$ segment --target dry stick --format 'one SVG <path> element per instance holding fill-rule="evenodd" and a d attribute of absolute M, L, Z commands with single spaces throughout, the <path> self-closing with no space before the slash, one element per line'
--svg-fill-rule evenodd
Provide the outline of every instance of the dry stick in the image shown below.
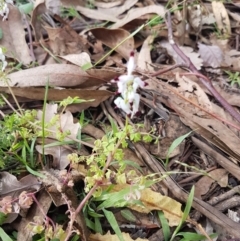
<path fill-rule="evenodd" d="M 225 109 L 227 111 L 239 122 L 240 122 L 240 114 L 226 101 L 214 87 L 211 82 L 207 77 L 203 79 L 204 78 L 199 77 L 200 80 L 205 87 L 206 87 Z M 168 29 L 168 34 L 169 42 L 174 50 L 182 59 L 187 65 L 190 70 L 197 75 L 201 75 L 201 74 L 194 65 L 191 61 L 189 57 L 186 56 L 175 42 L 173 38 L 171 20 L 171 16 L 169 11 L 168 14 L 168 20 L 166 20 L 166 22 Z"/>

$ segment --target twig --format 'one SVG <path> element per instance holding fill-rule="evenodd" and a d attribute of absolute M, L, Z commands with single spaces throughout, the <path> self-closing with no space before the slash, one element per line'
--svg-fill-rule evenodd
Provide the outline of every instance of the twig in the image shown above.
<path fill-rule="evenodd" d="M 215 98 L 225 109 L 227 111 L 239 122 L 240 122 L 240 114 L 226 101 L 214 87 L 209 79 L 206 76 L 205 78 L 199 77 L 199 78 L 202 83 L 212 94 Z M 187 65 L 190 70 L 198 76 L 200 75 L 203 76 L 201 74 L 194 65 L 191 61 L 182 51 L 175 42 L 173 38 L 171 20 L 171 16 L 169 11 L 168 14 L 168 18 L 166 21 L 166 22 L 168 29 L 168 34 L 169 42 L 174 50 L 182 59 Z"/>

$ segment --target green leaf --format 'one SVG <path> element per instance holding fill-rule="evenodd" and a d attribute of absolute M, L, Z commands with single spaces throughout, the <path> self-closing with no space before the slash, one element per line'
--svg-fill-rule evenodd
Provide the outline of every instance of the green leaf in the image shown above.
<path fill-rule="evenodd" d="M 192 204 L 194 196 L 195 187 L 193 186 L 190 192 L 187 200 L 186 207 L 185 207 L 181 221 L 177 227 L 176 229 L 175 229 L 170 241 L 174 240 L 174 239 L 177 235 L 183 224 L 186 220 L 188 217 Z"/>
<path fill-rule="evenodd" d="M 130 191 L 130 187 L 128 187 L 118 192 L 112 193 L 104 194 L 97 198 L 95 199 L 98 201 L 105 200 L 104 202 L 100 204 L 97 208 L 97 210 L 101 210 L 103 208 L 107 208 L 116 206 L 116 204 L 120 204 L 121 202 L 126 203 L 125 199 L 124 201 L 124 196 L 134 190 L 133 187 Z"/>
<path fill-rule="evenodd" d="M 118 224 L 115 218 L 115 217 L 112 212 L 108 211 L 107 210 L 103 208 L 103 211 L 110 225 L 118 237 L 120 241 L 125 241 L 122 234 Z"/>
<path fill-rule="evenodd" d="M 76 241 L 81 240 L 79 235 L 75 234 L 73 238 L 72 237 L 71 241 Z"/>
<path fill-rule="evenodd" d="M 94 218 L 95 224 L 95 232 L 98 233 L 103 234 L 102 226 L 99 218 Z"/>
<path fill-rule="evenodd" d="M 188 197 L 185 209 L 184 208 L 184 212 L 182 218 L 182 222 L 185 222 L 188 217 L 189 214 L 192 206 L 192 204 L 194 197 L 195 188 L 193 185 L 192 187 Z"/>
<path fill-rule="evenodd" d="M 87 63 L 81 66 L 81 69 L 85 71 L 92 68 L 93 67 L 92 63 L 88 62 L 90 63 Z"/>
<path fill-rule="evenodd" d="M 129 209 L 125 209 L 120 211 L 121 214 L 127 221 L 132 222 L 136 222 L 137 219 Z"/>
<path fill-rule="evenodd" d="M 7 241 L 13 241 L 5 232 L 0 226 L 0 236 L 2 240 Z"/>
<path fill-rule="evenodd" d="M 158 216 L 160 220 L 161 224 L 163 230 L 164 240 L 169 240 L 170 238 L 170 228 L 167 220 L 164 215 L 163 211 L 158 211 Z"/>
<path fill-rule="evenodd" d="M 35 171 L 28 166 L 26 164 L 26 169 L 32 174 L 41 178 L 45 178 L 47 177 L 42 174 L 36 171 Z"/>
<path fill-rule="evenodd" d="M 1 212 L 0 213 L 0 225 L 2 225 L 7 218 L 7 215 L 5 213 Z"/>
<path fill-rule="evenodd" d="M 28 14 L 32 12 L 34 6 L 33 3 L 25 3 L 27 4 L 23 4 L 18 7 L 20 11 L 21 12 L 25 14 Z"/>
<path fill-rule="evenodd" d="M 176 147 L 180 145 L 183 141 L 185 139 L 192 133 L 192 131 L 186 134 L 181 136 L 174 140 L 169 149 L 166 157 L 166 161 L 165 166 L 167 166 L 169 161 L 169 157 L 170 155 Z"/>
<path fill-rule="evenodd" d="M 115 133 L 119 132 L 118 127 L 114 119 L 110 116 L 109 117 L 109 118 L 111 125 L 113 133 L 113 134 L 117 134 Z"/>
<path fill-rule="evenodd" d="M 93 222 L 89 219 L 85 217 L 84 219 L 86 223 L 86 226 L 94 231 L 95 231 L 95 223 Z"/>
<path fill-rule="evenodd" d="M 198 233 L 185 232 L 181 232 L 179 233 L 175 236 L 182 236 L 185 238 L 180 240 L 190 240 L 195 241 L 206 240 L 206 237 L 204 235 L 196 234 Z"/>

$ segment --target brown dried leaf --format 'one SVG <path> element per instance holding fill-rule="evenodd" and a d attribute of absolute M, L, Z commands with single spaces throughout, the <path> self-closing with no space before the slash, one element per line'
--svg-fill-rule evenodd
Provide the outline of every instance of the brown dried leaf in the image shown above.
<path fill-rule="evenodd" d="M 154 69 L 151 65 L 152 63 L 150 51 L 151 51 L 151 45 L 154 39 L 154 37 L 155 36 L 151 35 L 147 37 L 147 38 L 144 42 L 141 49 L 139 55 L 138 53 L 137 63 L 137 67 L 143 71 L 153 71 Z"/>
<path fill-rule="evenodd" d="M 34 35 L 36 39 L 36 41 L 40 41 L 38 40 L 43 36 L 44 30 L 43 26 L 42 28 L 41 15 L 47 12 L 46 6 L 45 5 L 44 0 L 41 0 L 40 4 L 39 1 L 35 3 L 35 6 L 32 15 L 31 22 L 31 26 L 33 27 L 35 35 L 34 33 Z"/>
<path fill-rule="evenodd" d="M 217 68 L 221 66 L 223 59 L 223 53 L 221 49 L 217 46 L 209 46 L 204 44 L 198 43 L 199 51 L 198 51 L 203 61 L 204 66 L 209 67 L 209 66 L 213 68 Z"/>
<path fill-rule="evenodd" d="M 8 81 L 10 86 L 28 87 L 35 86 L 45 86 L 47 82 L 51 86 L 64 87 L 68 87 L 79 86 L 83 88 L 95 86 L 98 86 L 109 81 L 117 76 L 117 72 L 101 69 L 93 69 L 86 71 L 84 71 L 80 68 L 74 65 L 66 64 L 49 64 L 49 65 L 37 67 L 16 72 L 8 75 L 8 78 L 12 81 Z M 7 86 L 5 82 L 0 82 L 0 86 Z"/>
<path fill-rule="evenodd" d="M 58 15 L 60 14 L 61 4 L 61 0 L 45 0 L 45 4 L 47 9 L 51 11 L 53 14 L 57 14 Z"/>
<path fill-rule="evenodd" d="M 53 160 L 52 167 L 56 168 L 57 169 L 62 170 L 66 168 L 69 164 L 69 160 L 68 160 L 67 156 L 73 152 L 68 149 L 67 149 L 62 146 L 44 147 L 44 153 L 43 150 L 43 146 L 41 145 L 36 145 L 36 150 L 41 154 L 47 155 L 51 155 L 53 156 Z"/>
<path fill-rule="evenodd" d="M 91 59 L 88 53 L 84 52 L 83 52 L 79 54 L 70 54 L 62 56 L 59 56 L 62 58 L 76 65 L 81 67 L 82 66 L 83 66 L 88 63 L 92 64 L 91 63 Z"/>
<path fill-rule="evenodd" d="M 122 5 L 120 6 L 104 8 L 104 6 L 109 6 L 117 3 L 117 2 L 101 3 L 101 7 L 99 2 L 95 2 L 95 7 L 97 3 L 98 5 L 99 12 L 100 10 L 102 14 L 103 13 L 117 17 L 121 14 L 128 10 L 138 2 L 138 0 L 127 0 L 125 1 L 121 1 Z"/>
<path fill-rule="evenodd" d="M 199 85 L 190 79 L 185 76 L 180 77 L 178 73 L 176 75 L 176 79 L 178 83 L 178 87 L 177 89 L 180 94 L 191 101 L 202 107 L 206 109 L 207 111 L 212 112 L 212 106 L 211 102 L 206 94 Z"/>
<path fill-rule="evenodd" d="M 95 10 L 87 8 L 80 6 L 76 6 L 76 10 L 80 12 L 85 16 L 91 19 L 95 19 L 108 21 L 115 22 L 119 21 L 118 18 L 115 17 L 109 14 L 107 14 L 103 13 L 98 10 Z"/>
<path fill-rule="evenodd" d="M 130 34 L 129 32 L 123 29 L 112 29 L 100 28 L 96 28 L 91 30 L 92 34 L 99 40 L 108 47 L 113 48 L 119 44 L 119 43 L 125 39 L 127 39 L 125 42 L 118 47 L 116 48 L 116 52 L 117 52 L 123 57 L 127 60 L 128 60 L 130 52 L 134 49 L 134 38 L 132 37 L 129 38 Z"/>
<path fill-rule="evenodd" d="M 50 130 L 47 136 L 45 137 L 50 137 L 56 139 L 58 139 L 56 134 L 58 133 L 60 128 L 62 133 L 66 132 L 70 132 L 70 134 L 63 139 L 67 141 L 71 140 L 75 140 L 77 136 L 78 132 L 81 127 L 79 123 L 74 123 L 72 114 L 68 111 L 60 115 L 57 114 L 57 110 L 58 106 L 57 104 L 52 105 L 47 103 L 46 107 L 45 112 L 45 118 L 44 123 L 50 123 L 51 120 L 57 115 L 59 118 L 54 125 L 49 125 L 51 126 L 47 128 Z M 41 121 L 42 121 L 42 117 L 43 113 L 40 109 L 37 115 L 37 119 Z"/>
<path fill-rule="evenodd" d="M 105 90 L 89 90 L 69 89 L 49 89 L 48 92 L 47 100 L 57 101 L 61 101 L 66 98 L 71 97 L 73 98 L 77 96 L 81 99 L 85 100 L 89 100 L 91 101 L 68 106 L 67 108 L 70 112 L 74 112 L 81 111 L 88 108 L 89 107 L 96 107 L 102 102 L 106 100 L 111 96 L 113 95 L 113 93 Z M 25 87 L 25 88 L 12 87 L 12 90 L 16 96 L 22 97 L 26 97 L 33 100 L 42 100 L 44 99 L 44 95 L 46 91 L 45 88 L 29 88 Z M 4 87 L 0 87 L 0 90 L 6 93 L 7 93 L 11 94 L 8 88 Z M 75 105 L 75 108 L 71 107 Z"/>
<path fill-rule="evenodd" d="M 110 233 L 110 231 L 104 235 L 98 234 L 100 233 L 95 234 L 91 234 L 89 238 L 89 241 L 107 241 L 105 240 L 110 241 L 119 241 L 119 239 L 117 235 L 116 234 L 114 235 Z M 123 239 L 126 241 L 148 241 L 148 239 L 140 239 L 142 238 L 132 239 L 129 234 L 130 233 L 122 233 Z"/>
<path fill-rule="evenodd" d="M 212 9 L 215 16 L 216 21 L 218 29 L 224 34 L 227 34 L 229 37 L 231 34 L 231 26 L 227 11 L 223 3 L 224 2 L 216 1 L 212 1 Z"/>
<path fill-rule="evenodd" d="M 24 27 L 21 14 L 18 8 L 14 6 L 10 5 L 8 6 L 10 11 L 9 13 L 8 20 L 9 21 L 0 21 L 0 29 L 1 27 L 3 34 L 4 32 L 3 37 L 0 41 L 1 46 L 3 46 L 7 49 L 6 56 L 16 59 L 21 63 L 25 64 L 26 65 L 33 61 L 30 55 L 30 52 L 27 44 L 25 38 L 25 34 Z"/>
<path fill-rule="evenodd" d="M 54 55 L 60 55 L 75 54 L 83 52 L 87 52 L 88 54 L 88 50 L 85 46 L 86 40 L 81 36 L 77 34 L 75 30 L 74 30 L 67 24 L 63 21 L 62 21 L 65 25 L 62 27 L 58 28 L 54 28 L 47 26 L 44 27 L 48 34 L 49 40 L 50 41 L 46 42 L 50 47 Z M 58 20 L 61 21 L 61 17 L 58 17 Z"/>
<path fill-rule="evenodd" d="M 1 186 L 0 193 L 1 197 L 8 195 L 8 196 L 11 195 L 14 199 L 14 197 L 18 197 L 21 192 L 25 190 L 33 190 L 38 191 L 40 187 L 40 184 L 36 177 L 30 174 L 18 181 L 16 177 L 13 175 L 7 172 L 1 172 Z"/>
<path fill-rule="evenodd" d="M 217 182 L 221 187 L 226 187 L 228 184 L 228 174 L 226 170 L 224 169 L 218 168 L 220 169 L 216 169 L 208 173 L 210 175 L 206 176 L 203 176 L 195 185 L 195 197 L 202 199 L 202 197 L 200 196 L 207 194 L 211 187 L 213 183 Z"/>
<path fill-rule="evenodd" d="M 187 11 L 188 9 L 188 19 L 189 23 L 194 30 L 198 33 L 201 31 L 202 25 L 202 12 L 201 5 L 197 4 L 193 5 L 195 6 L 188 6 Z"/>
<path fill-rule="evenodd" d="M 199 54 L 195 52 L 193 52 L 194 50 L 190 47 L 182 46 L 178 47 L 183 51 L 186 56 L 190 58 L 193 63 L 198 70 L 201 69 L 202 63 L 203 62 L 201 58 L 199 58 Z M 178 64 L 185 64 L 185 63 L 182 59 L 173 49 L 169 42 L 165 41 L 163 41 L 160 43 L 162 47 L 166 48 L 168 52 L 173 58 L 177 65 Z"/>
<path fill-rule="evenodd" d="M 155 13 L 160 16 L 164 18 L 165 14 L 165 10 L 163 6 L 159 5 L 150 5 L 150 6 L 139 8 L 132 9 L 128 11 L 127 15 L 122 19 L 114 22 L 117 22 L 111 26 L 111 29 L 116 29 L 121 28 L 121 27 L 135 19 L 136 19 L 146 14 L 153 13 Z"/>
<path fill-rule="evenodd" d="M 93 2 L 94 6 L 98 8 L 100 10 L 108 9 L 111 8 L 121 5 L 122 1 L 123 0 L 119 0 L 111 2 L 95 1 Z"/>

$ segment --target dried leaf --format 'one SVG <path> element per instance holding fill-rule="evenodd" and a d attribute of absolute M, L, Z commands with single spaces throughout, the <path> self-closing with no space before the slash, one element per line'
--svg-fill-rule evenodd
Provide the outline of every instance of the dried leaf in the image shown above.
<path fill-rule="evenodd" d="M 95 6 L 97 6 L 100 12 L 103 13 L 117 17 L 121 14 L 128 10 L 138 2 L 138 0 L 128 0 L 124 1 L 120 1 L 112 2 L 104 3 L 102 2 L 100 6 L 100 2 L 95 2 Z M 124 3 L 120 6 L 113 7 L 113 5 L 116 5 L 116 3 L 119 3 L 119 2 L 121 3 L 119 4 Z M 112 7 L 109 6 L 111 5 Z M 109 7 L 106 7 L 107 6 Z"/>
<path fill-rule="evenodd" d="M 193 49 L 190 47 L 182 46 L 178 47 L 183 51 L 186 56 L 190 58 L 193 63 L 198 70 L 201 69 L 202 64 L 203 60 L 200 58 L 198 53 L 193 52 Z M 172 48 L 172 47 L 169 42 L 165 41 L 163 41 L 160 43 L 162 47 L 166 48 L 168 52 L 173 58 L 177 65 L 178 64 L 185 64 L 185 63 L 182 59 Z"/>
<path fill-rule="evenodd" d="M 110 2 L 94 1 L 94 3 L 93 3 L 95 7 L 96 7 L 100 10 L 102 11 L 102 10 L 111 8 L 115 7 L 119 5 L 121 5 L 122 1 L 121 0 L 117 0 L 117 1 Z"/>
<path fill-rule="evenodd" d="M 198 84 L 193 81 L 185 76 L 180 77 L 178 73 L 176 75 L 176 79 L 178 82 L 178 87 L 177 89 L 180 94 L 191 101 L 196 103 L 198 105 L 206 109 L 207 111 L 212 112 L 212 104 L 207 95 Z"/>
<path fill-rule="evenodd" d="M 189 23 L 194 30 L 198 33 L 201 31 L 202 25 L 202 12 L 201 5 L 197 4 L 193 5 L 195 6 L 188 6 L 187 11 L 188 9 L 188 19 Z"/>
<path fill-rule="evenodd" d="M 49 39 L 47 43 L 50 47 L 54 55 L 60 55 L 75 54 L 83 52 L 87 52 L 88 54 L 88 50 L 85 46 L 86 41 L 81 35 L 77 34 L 75 30 L 69 25 L 64 22 L 59 16 L 58 20 L 63 22 L 65 26 L 57 28 L 53 28 L 48 26 L 43 27 L 47 31 Z"/>
<path fill-rule="evenodd" d="M 89 241 L 107 241 L 105 240 L 110 241 L 119 241 L 119 239 L 117 235 L 112 235 L 109 231 L 108 233 L 104 235 L 98 234 L 100 233 L 95 234 L 91 234 L 89 238 Z M 148 241 L 148 239 L 144 239 L 138 238 L 133 240 L 130 236 L 129 233 L 122 233 L 122 235 L 125 241 Z"/>
<path fill-rule="evenodd" d="M 99 40 L 104 44 L 109 47 L 112 48 L 116 46 L 122 41 L 126 39 L 127 39 L 125 42 L 118 47 L 116 48 L 116 52 L 117 52 L 123 57 L 127 60 L 129 59 L 129 55 L 130 53 L 134 48 L 134 41 L 133 37 L 130 37 L 129 39 L 130 34 L 129 32 L 123 29 L 112 29 L 100 28 L 96 28 L 91 30 L 92 34 Z"/>
<path fill-rule="evenodd" d="M 238 224 L 240 220 L 238 212 L 233 211 L 229 209 L 228 210 L 228 217 L 234 221 L 234 222 L 238 222 Z"/>
<path fill-rule="evenodd" d="M 43 35 L 44 31 L 44 29 L 42 25 L 41 18 L 42 20 L 41 15 L 47 12 L 46 6 L 45 5 L 44 0 L 41 0 L 40 4 L 39 1 L 35 2 L 35 6 L 33 11 L 31 20 L 31 24 L 34 30 L 36 41 L 39 41 Z"/>
<path fill-rule="evenodd" d="M 62 170 L 66 168 L 69 164 L 69 160 L 68 160 L 67 156 L 72 153 L 69 149 L 67 149 L 62 146 L 55 146 L 53 147 L 44 147 L 44 154 L 47 155 L 52 155 L 53 157 L 53 161 L 52 166 L 57 169 Z M 41 154 L 43 154 L 43 146 L 41 145 L 36 145 L 36 150 Z"/>
<path fill-rule="evenodd" d="M 218 29 L 224 34 L 227 34 L 229 37 L 231 34 L 231 26 L 230 21 L 228 15 L 228 14 L 224 5 L 223 2 L 217 1 L 212 1 L 212 9 L 215 16 L 216 21 Z"/>
<path fill-rule="evenodd" d="M 150 6 L 139 8 L 131 9 L 123 19 L 114 22 L 117 22 L 111 26 L 111 29 L 116 29 L 120 28 L 131 21 L 140 17 L 146 14 L 153 13 L 155 13 L 161 17 L 165 18 L 164 17 L 165 13 L 165 10 L 163 6 L 159 5 L 150 5 Z"/>
<path fill-rule="evenodd" d="M 83 52 L 79 54 L 70 54 L 62 56 L 60 57 L 76 65 L 82 67 L 80 66 L 85 66 L 83 65 L 90 63 L 91 65 L 91 60 L 89 54 L 85 52 Z"/>
<path fill-rule="evenodd" d="M 103 13 L 98 10 L 95 10 L 79 6 L 76 6 L 76 10 L 80 12 L 85 16 L 90 18 L 91 19 L 105 20 L 106 21 L 117 22 L 119 21 L 118 18 L 115 17 L 111 15 Z"/>
<path fill-rule="evenodd" d="M 141 49 L 139 55 L 138 53 L 137 63 L 137 67 L 143 71 L 153 71 L 154 69 L 151 65 L 152 62 L 151 57 L 150 50 L 151 52 L 151 45 L 154 39 L 154 36 L 151 35 L 147 37 L 147 38 L 144 42 Z"/>
<path fill-rule="evenodd" d="M 45 0 L 45 4 L 48 10 L 49 10 L 54 14 L 60 15 L 61 3 L 61 1 L 59 0 Z"/>
<path fill-rule="evenodd" d="M 8 195 L 8 196 L 11 195 L 14 199 L 14 197 L 18 197 L 21 192 L 25 190 L 35 190 L 35 191 L 39 190 L 40 186 L 40 184 L 36 177 L 30 174 L 18 181 L 16 177 L 13 175 L 7 172 L 1 172 L 1 177 L 0 184 L 1 182 L 0 196 L 2 197 Z"/>
<path fill-rule="evenodd" d="M 61 101 L 66 98 L 71 97 L 73 98 L 77 96 L 78 97 L 83 100 L 86 100 L 88 102 L 84 102 L 77 104 L 73 105 L 77 108 L 72 109 L 72 105 L 71 105 L 67 107 L 67 110 L 69 110 L 72 112 L 80 111 L 88 108 L 89 107 L 96 107 L 102 102 L 106 100 L 111 96 L 113 95 L 113 93 L 105 90 L 98 90 L 70 89 L 49 89 L 48 92 L 47 100 L 57 101 Z M 44 100 L 44 96 L 46 91 L 45 88 L 29 88 L 25 87 L 25 88 L 12 87 L 12 90 L 15 95 L 21 97 L 25 97 L 34 100 Z M 7 93 L 11 94 L 8 87 L 0 87 L 0 90 L 6 93 Z"/>
<path fill-rule="evenodd" d="M 201 57 L 204 62 L 203 61 L 204 66 L 209 66 L 213 68 L 217 68 L 220 67 L 223 60 L 223 53 L 221 49 L 217 46 L 209 46 L 204 44 L 198 43 L 199 51 L 198 51 Z"/>
<path fill-rule="evenodd" d="M 58 115 L 59 119 L 58 117 L 54 125 L 49 125 L 51 126 L 47 128 L 50 130 L 47 136 L 45 137 L 50 137 L 58 140 L 57 135 L 59 131 L 63 133 L 65 132 L 69 132 L 71 133 L 64 138 L 65 141 L 74 140 L 76 139 L 78 132 L 78 131 L 81 127 L 79 123 L 74 123 L 72 114 L 68 111 L 60 115 L 56 114 L 58 113 L 57 111 L 58 105 L 56 104 L 50 105 L 52 104 L 48 104 L 46 105 L 45 114 L 45 118 L 44 123 L 50 123 L 50 121 Z M 43 113 L 40 109 L 37 115 L 37 119 L 41 121 L 42 121 L 42 117 Z"/>
<path fill-rule="evenodd" d="M 0 27 L 3 33 L 3 37 L 0 41 L 2 47 L 3 45 L 7 50 L 6 54 L 5 55 L 14 59 L 16 59 L 21 63 L 25 64 L 25 65 L 29 64 L 33 61 L 30 55 L 30 52 L 27 44 L 25 39 L 25 35 L 24 26 L 22 22 L 22 19 L 21 14 L 18 8 L 14 6 L 10 5 L 9 6 L 9 10 L 10 10 L 9 14 L 8 21 L 0 21 Z"/>
<path fill-rule="evenodd" d="M 10 86 L 28 87 L 35 86 L 45 86 L 48 82 L 50 86 L 65 87 L 80 86 L 83 88 L 95 86 L 98 86 L 109 81 L 117 76 L 117 72 L 101 69 L 93 69 L 86 71 L 84 71 L 78 67 L 74 65 L 66 64 L 49 64 L 49 65 L 37 67 L 16 72 L 8 75 L 8 78 L 12 81 L 8 81 Z M 0 82 L 0 86 L 7 86 L 7 84 L 3 82 Z"/>
<path fill-rule="evenodd" d="M 217 182 L 221 187 L 226 187 L 228 184 L 228 174 L 226 170 L 224 169 L 219 169 L 216 169 L 208 173 L 210 175 L 208 176 L 204 176 L 201 178 L 199 180 L 195 185 L 195 197 L 202 199 L 202 195 L 203 195 L 207 194 L 211 187 L 213 183 Z"/>

